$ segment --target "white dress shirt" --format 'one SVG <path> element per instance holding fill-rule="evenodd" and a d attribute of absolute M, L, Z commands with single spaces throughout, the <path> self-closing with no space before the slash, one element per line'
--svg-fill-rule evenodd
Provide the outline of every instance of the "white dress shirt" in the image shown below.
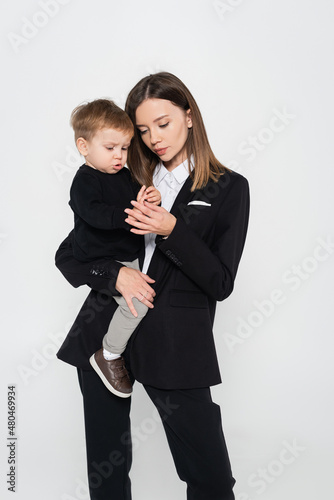
<path fill-rule="evenodd" d="M 170 211 L 178 194 L 189 175 L 188 159 L 187 159 L 170 172 L 166 168 L 161 162 L 156 167 L 153 174 L 153 184 L 160 192 L 162 201 L 160 205 L 168 211 Z M 146 274 L 155 249 L 155 242 L 156 234 L 151 233 L 146 235 L 145 236 L 145 257 L 143 265 L 142 272 Z M 193 157 L 190 158 L 191 170 L 193 169 Z"/>

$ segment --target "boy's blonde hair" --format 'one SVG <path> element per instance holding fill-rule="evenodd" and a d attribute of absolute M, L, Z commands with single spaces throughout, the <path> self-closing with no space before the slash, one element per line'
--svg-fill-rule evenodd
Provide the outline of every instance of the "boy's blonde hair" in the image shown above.
<path fill-rule="evenodd" d="M 124 111 L 112 101 L 107 99 L 96 99 L 94 101 L 77 106 L 72 112 L 70 122 L 75 134 L 75 140 L 81 137 L 89 141 L 95 134 L 99 130 L 103 128 L 112 128 L 123 132 L 133 136 L 134 132 L 134 127 L 131 120 L 125 111 Z"/>

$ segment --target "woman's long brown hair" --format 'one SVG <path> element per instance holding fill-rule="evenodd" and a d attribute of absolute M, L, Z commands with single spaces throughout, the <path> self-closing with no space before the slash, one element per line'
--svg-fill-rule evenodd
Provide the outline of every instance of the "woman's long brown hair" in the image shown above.
<path fill-rule="evenodd" d="M 142 102 L 150 98 L 155 98 L 168 100 L 185 111 L 191 110 L 192 126 L 189 130 L 187 140 L 185 145 L 188 159 L 194 155 L 194 168 L 191 172 L 189 164 L 189 174 L 193 180 L 192 190 L 203 188 L 211 178 L 217 182 L 219 178 L 227 169 L 215 157 L 210 146 L 201 114 L 194 98 L 188 89 L 179 78 L 169 72 L 160 72 L 148 76 L 139 81 L 130 92 L 126 101 L 125 110 L 130 117 L 135 126 L 135 133 L 129 150 L 127 163 L 134 177 L 139 183 L 148 186 L 152 185 L 153 172 L 160 159 L 144 143 L 136 126 L 136 119 L 135 114 L 138 107 Z"/>

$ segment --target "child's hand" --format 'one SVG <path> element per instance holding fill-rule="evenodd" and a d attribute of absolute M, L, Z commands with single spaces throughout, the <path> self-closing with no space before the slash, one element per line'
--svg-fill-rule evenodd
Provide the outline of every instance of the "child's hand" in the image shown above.
<path fill-rule="evenodd" d="M 150 203 L 152 203 L 156 205 L 159 205 L 161 202 L 161 195 L 159 191 L 153 186 L 150 186 L 145 190 L 144 199 L 145 200 Z"/>

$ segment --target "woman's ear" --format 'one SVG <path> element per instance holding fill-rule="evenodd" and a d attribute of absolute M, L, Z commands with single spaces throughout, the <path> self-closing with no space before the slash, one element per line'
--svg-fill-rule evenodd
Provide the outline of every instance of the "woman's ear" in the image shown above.
<path fill-rule="evenodd" d="M 186 118 L 187 120 L 187 124 L 188 128 L 192 128 L 192 120 L 191 111 L 189 108 L 186 112 L 187 118 Z"/>
<path fill-rule="evenodd" d="M 76 142 L 76 145 L 78 150 L 81 155 L 86 156 L 87 156 L 88 152 L 87 142 L 84 138 L 80 137 L 79 137 Z"/>

